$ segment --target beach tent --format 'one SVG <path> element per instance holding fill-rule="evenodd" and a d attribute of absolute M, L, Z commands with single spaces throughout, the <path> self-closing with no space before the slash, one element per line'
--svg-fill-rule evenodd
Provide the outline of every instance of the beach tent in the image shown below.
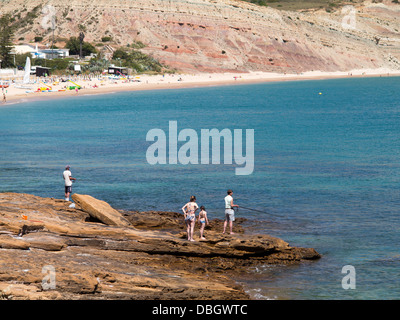
<path fill-rule="evenodd" d="M 37 77 L 48 76 L 50 75 L 50 68 L 42 67 L 43 66 L 38 66 L 36 67 L 36 71 L 35 73 Z"/>
<path fill-rule="evenodd" d="M 108 69 L 108 74 L 113 74 L 118 75 L 118 74 L 123 76 L 128 75 L 128 69 L 124 67 L 120 67 L 110 66 Z"/>

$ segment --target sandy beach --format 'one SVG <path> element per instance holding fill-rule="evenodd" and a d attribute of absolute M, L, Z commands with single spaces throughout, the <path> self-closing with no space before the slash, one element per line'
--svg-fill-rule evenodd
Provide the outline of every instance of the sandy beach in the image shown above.
<path fill-rule="evenodd" d="M 86 76 L 60 77 L 54 77 L 47 79 L 32 78 L 33 83 L 23 85 L 21 80 L 17 80 L 13 83 L 3 81 L 3 83 L 9 83 L 9 87 L 5 89 L 6 97 L 7 101 L 0 103 L 1 106 L 36 100 L 82 95 L 95 94 L 104 94 L 125 91 L 167 89 L 172 89 L 194 87 L 245 84 L 278 81 L 320 80 L 325 79 L 363 77 L 377 77 L 400 76 L 400 71 L 381 68 L 379 69 L 368 69 L 352 70 L 345 72 L 329 72 L 311 71 L 298 74 L 285 74 L 258 72 L 240 73 L 225 73 L 221 74 L 217 73 L 183 74 L 147 75 L 134 75 L 127 78 L 113 78 L 106 75 L 90 78 Z M 80 86 L 81 90 L 65 90 L 69 86 L 74 86 L 74 83 Z M 59 81 L 61 78 L 66 79 L 70 79 L 75 83 Z M 38 91 L 38 88 L 49 88 L 49 91 Z"/>

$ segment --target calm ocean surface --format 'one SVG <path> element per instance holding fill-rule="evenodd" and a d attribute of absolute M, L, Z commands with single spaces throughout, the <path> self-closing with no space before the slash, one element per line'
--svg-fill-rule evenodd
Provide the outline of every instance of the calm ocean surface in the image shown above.
<path fill-rule="evenodd" d="M 269 213 L 262 213 L 240 209 L 238 215 L 248 219 L 246 225 L 251 232 L 264 233 L 282 238 L 293 246 L 312 247 L 322 254 L 322 259 L 293 266 L 263 266 L 249 270 L 248 274 L 237 276 L 254 299 L 400 299 L 400 249 L 400 78 L 365 78 L 271 83 L 171 90 L 126 92 L 108 95 L 82 95 L 65 100 L 37 101 L 0 107 L 0 192 L 13 191 L 63 199 L 62 173 L 66 164 L 71 165 L 72 176 L 79 180 L 73 185 L 73 192 L 88 194 L 108 202 L 116 208 L 130 210 L 162 210 L 179 211 L 192 194 L 196 195 L 198 204 L 206 207 L 211 218 L 223 218 L 223 199 L 228 188 L 233 189 L 235 201 L 239 204 Z M 200 135 L 200 129 L 255 129 L 255 171 L 249 176 L 235 176 L 235 164 L 203 165 L 149 165 L 146 160 L 146 150 L 153 143 L 145 141 L 147 132 L 154 128 L 163 129 L 168 135 L 168 122 L 177 121 L 178 131 L 190 127 Z M 342 268 L 351 264 L 356 270 L 356 289 L 343 290 L 342 285 Z"/>

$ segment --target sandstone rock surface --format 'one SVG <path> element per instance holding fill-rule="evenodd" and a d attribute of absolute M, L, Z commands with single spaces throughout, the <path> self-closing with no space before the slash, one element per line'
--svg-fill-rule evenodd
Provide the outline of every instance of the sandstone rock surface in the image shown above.
<path fill-rule="evenodd" d="M 130 224 L 118 211 L 114 209 L 107 203 L 103 201 L 94 198 L 88 195 L 73 194 L 72 197 L 76 204 L 78 204 L 82 210 L 86 212 L 94 218 L 99 220 L 104 223 L 108 225 L 123 226 L 129 226 Z"/>
<path fill-rule="evenodd" d="M 214 220 L 206 228 L 206 240 L 192 242 L 186 241 L 182 215 L 172 212 L 129 212 L 117 211 L 129 224 L 121 226 L 108 225 L 94 219 L 78 205 L 74 208 L 69 208 L 70 203 L 62 200 L 43 198 L 27 194 L 7 193 L 0 193 L 0 296 L 4 299 L 190 299 L 249 299 L 243 287 L 234 281 L 247 272 L 249 267 L 261 264 L 286 264 L 299 263 L 303 260 L 319 259 L 320 255 L 312 248 L 294 248 L 283 240 L 266 235 L 247 235 L 240 225 L 240 219 L 235 227 L 235 235 L 221 235 L 221 221 Z M 54 286 L 49 289 L 44 284 L 43 280 L 49 269 L 54 271 Z"/>

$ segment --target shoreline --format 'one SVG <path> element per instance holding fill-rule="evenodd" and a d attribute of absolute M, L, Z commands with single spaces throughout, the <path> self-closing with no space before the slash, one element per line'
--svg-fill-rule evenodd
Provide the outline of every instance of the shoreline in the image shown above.
<path fill-rule="evenodd" d="M 375 77 L 400 77 L 400 70 L 376 69 L 362 69 L 345 72 L 325 72 L 313 71 L 300 74 L 282 74 L 259 72 L 253 72 L 237 74 L 230 73 L 218 74 L 208 73 L 204 74 L 168 75 L 143 75 L 134 77 L 136 82 L 129 82 L 105 77 L 88 80 L 77 80 L 78 84 L 83 88 L 77 93 L 73 90 L 50 92 L 31 92 L 27 93 L 27 89 L 17 88 L 12 85 L 6 89 L 6 93 L 7 103 L 0 102 L 0 106 L 6 106 L 33 101 L 41 101 L 51 99 L 56 99 L 81 96 L 110 94 L 120 92 L 177 89 L 236 85 L 241 85 L 274 82 L 299 81 L 323 80 L 334 79 L 368 78 Z M 54 85 L 54 90 L 63 90 L 64 83 Z M 38 84 L 30 84 L 33 90 L 42 85 Z"/>

